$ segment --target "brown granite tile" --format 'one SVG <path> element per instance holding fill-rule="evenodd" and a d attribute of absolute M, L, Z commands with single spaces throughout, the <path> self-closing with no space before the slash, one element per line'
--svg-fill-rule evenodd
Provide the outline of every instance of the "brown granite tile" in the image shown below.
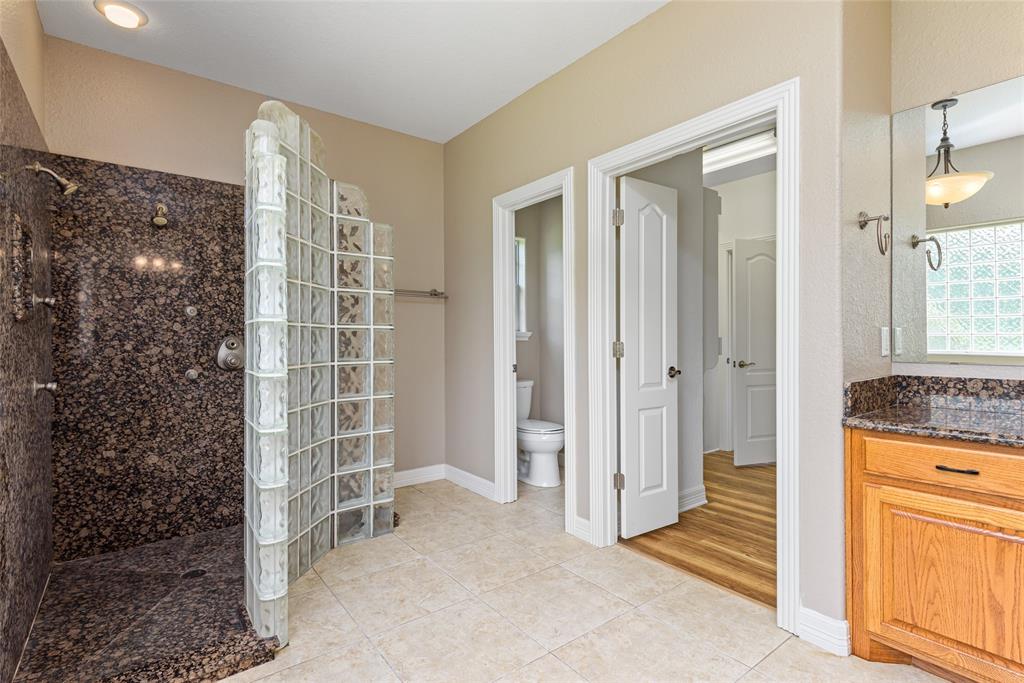
<path fill-rule="evenodd" d="M 237 526 L 192 537 L 175 539 L 116 553 L 56 565 L 15 681 L 181 681 L 216 680 L 273 659 L 274 642 L 260 639 L 250 625 L 244 606 L 244 574 L 232 567 L 243 563 L 241 528 Z"/>
<path fill-rule="evenodd" d="M 14 315 L 11 228 L 16 218 L 32 238 L 35 257 L 25 280 L 26 293 L 48 294 L 50 229 L 47 203 L 53 197 L 54 187 L 21 168 L 42 155 L 34 150 L 46 150 L 45 143 L 5 48 L 0 41 L 0 681 L 10 681 L 44 589 L 52 557 L 50 424 L 53 404 L 48 395 L 33 396 L 32 382 L 51 379 L 51 340 L 49 312 L 38 306 L 24 319 L 15 321 Z"/>
<path fill-rule="evenodd" d="M 105 553 L 179 536 L 190 535 L 240 523 L 243 517 L 243 374 L 218 369 L 214 354 L 224 336 L 243 334 L 243 188 L 235 185 L 51 154 L 47 164 L 82 186 L 74 195 L 54 197 L 54 372 L 60 385 L 53 428 L 54 468 L 54 551 L 58 562 Z M 160 228 L 151 224 L 157 202 L 167 205 L 169 224 Z M 188 380 L 185 374 L 190 367 L 199 370 L 198 379 Z M 185 312 L 190 305 L 198 309 L 194 318 Z"/>
<path fill-rule="evenodd" d="M 53 681 L 74 678 L 71 672 L 84 670 L 91 663 L 88 658 L 102 649 L 121 632 L 156 606 L 158 602 L 172 591 L 179 581 L 178 574 L 113 570 L 92 571 L 88 566 L 69 567 L 56 565 L 52 574 L 34 626 L 28 641 L 16 681 Z"/>
<path fill-rule="evenodd" d="M 218 672 L 235 673 L 240 663 L 247 662 L 252 666 L 272 659 L 272 646 L 258 638 L 252 629 L 244 607 L 244 583 L 235 578 L 204 575 L 184 580 L 152 610 L 121 633 L 99 653 L 102 663 L 97 672 L 106 680 L 208 680 Z"/>
<path fill-rule="evenodd" d="M 844 416 L 851 416 L 873 411 L 892 405 L 896 402 L 896 382 L 894 376 L 885 376 L 877 378 L 844 384 Z"/>
<path fill-rule="evenodd" d="M 897 375 L 890 377 L 847 384 L 844 390 L 844 425 L 848 427 L 921 436 L 926 436 L 1024 448 L 1024 382 L 1013 380 Z"/>
<path fill-rule="evenodd" d="M 244 541 L 241 524 L 191 536 L 165 540 L 130 549 L 62 563 L 62 567 L 88 567 L 90 571 L 110 570 L 151 572 L 156 568 L 165 573 L 180 574 L 191 570 L 200 569 L 210 575 L 244 576 Z"/>

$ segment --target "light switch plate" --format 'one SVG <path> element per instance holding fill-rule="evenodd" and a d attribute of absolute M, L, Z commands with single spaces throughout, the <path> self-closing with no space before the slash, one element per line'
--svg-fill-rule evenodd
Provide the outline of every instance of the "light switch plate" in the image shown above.
<path fill-rule="evenodd" d="M 887 326 L 881 326 L 880 331 L 880 337 L 881 357 L 888 357 L 890 354 L 890 328 Z"/>

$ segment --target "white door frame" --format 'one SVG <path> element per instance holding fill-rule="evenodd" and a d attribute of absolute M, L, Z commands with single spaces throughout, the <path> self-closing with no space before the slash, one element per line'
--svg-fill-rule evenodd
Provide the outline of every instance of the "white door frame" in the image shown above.
<path fill-rule="evenodd" d="M 611 344 L 616 338 L 615 240 L 611 220 L 616 199 L 615 182 L 617 177 L 693 150 L 734 131 L 738 132 L 753 124 L 775 121 L 777 136 L 776 218 L 778 246 L 777 291 L 777 335 L 786 342 L 777 344 L 777 423 L 778 445 L 777 480 L 777 624 L 789 632 L 796 632 L 800 607 L 799 578 L 798 439 L 799 297 L 799 78 L 794 78 L 590 160 L 588 166 L 588 321 L 589 443 L 591 472 L 590 519 L 593 544 L 607 546 L 617 541 L 617 496 L 612 484 L 616 466 L 618 437 L 616 367 Z"/>
<path fill-rule="evenodd" d="M 569 167 L 498 196 L 492 202 L 493 224 L 493 280 L 494 368 L 494 434 L 495 470 L 494 501 L 501 503 L 514 502 L 517 496 L 516 377 L 512 369 L 515 358 L 515 310 L 513 250 L 515 211 L 558 196 L 562 196 L 562 220 L 563 300 L 565 436 L 565 527 L 567 532 L 578 534 L 576 519 L 576 334 L 574 320 L 575 304 L 573 167 Z"/>

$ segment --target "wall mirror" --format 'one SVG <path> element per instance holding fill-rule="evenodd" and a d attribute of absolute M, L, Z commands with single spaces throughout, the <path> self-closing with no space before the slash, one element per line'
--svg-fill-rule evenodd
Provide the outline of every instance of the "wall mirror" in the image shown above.
<path fill-rule="evenodd" d="M 892 357 L 894 362 L 980 363 L 1024 365 L 1024 84 L 1024 76 L 901 112 L 892 116 Z"/>

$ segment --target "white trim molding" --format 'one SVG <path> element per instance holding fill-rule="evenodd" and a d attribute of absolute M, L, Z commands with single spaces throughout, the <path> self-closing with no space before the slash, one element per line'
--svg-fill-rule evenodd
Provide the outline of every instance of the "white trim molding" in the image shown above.
<path fill-rule="evenodd" d="M 565 419 L 565 531 L 581 537 L 575 516 L 577 463 L 576 374 L 575 278 L 574 171 L 569 167 L 494 198 L 492 202 L 493 236 L 494 407 L 495 463 L 494 500 L 503 503 L 516 501 L 517 494 L 516 377 L 512 370 L 515 359 L 515 327 L 514 264 L 515 211 L 558 196 L 562 196 L 563 312 L 564 385 Z M 590 541 L 588 527 L 585 540 Z"/>
<path fill-rule="evenodd" d="M 777 333 L 784 343 L 777 343 L 777 548 L 778 552 L 777 621 L 780 627 L 793 633 L 797 630 L 799 605 L 799 421 L 799 78 L 794 78 L 590 160 L 588 164 L 588 329 L 589 432 L 592 542 L 603 546 L 617 542 L 618 506 L 612 480 L 617 461 L 617 395 L 616 370 L 611 346 L 616 337 L 615 239 L 610 220 L 616 197 L 616 178 L 759 125 L 774 123 L 777 131 L 776 199 L 777 249 Z"/>
<path fill-rule="evenodd" d="M 833 618 L 802 606 L 799 610 L 799 621 L 796 633 L 800 638 L 830 653 L 841 656 L 849 656 L 851 652 L 849 626 L 847 621 Z"/>
<path fill-rule="evenodd" d="M 678 499 L 678 510 L 680 513 L 707 504 L 706 489 L 704 485 L 690 488 L 679 492 Z"/>
<path fill-rule="evenodd" d="M 445 464 L 434 465 L 404 470 L 396 470 L 394 474 L 394 487 L 398 488 L 420 484 L 438 480 L 445 479 Z"/>
<path fill-rule="evenodd" d="M 450 465 L 444 465 L 445 474 L 444 478 L 459 486 L 491 500 L 495 500 L 495 483 L 488 480 Z"/>
<path fill-rule="evenodd" d="M 593 543 L 591 536 L 591 528 L 590 521 L 575 515 L 569 510 L 569 515 L 572 516 L 572 526 L 568 530 L 569 533 L 589 543 Z"/>

